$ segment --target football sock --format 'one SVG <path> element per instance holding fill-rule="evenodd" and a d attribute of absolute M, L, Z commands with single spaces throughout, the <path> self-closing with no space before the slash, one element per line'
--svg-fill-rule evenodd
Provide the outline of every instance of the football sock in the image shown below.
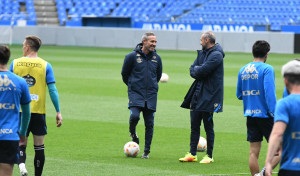
<path fill-rule="evenodd" d="M 18 164 L 23 163 L 25 163 L 26 159 L 26 145 L 21 145 L 19 148 L 20 152 L 19 150 L 19 156 L 20 154 Z"/>
<path fill-rule="evenodd" d="M 35 176 L 41 176 L 42 174 L 44 164 L 45 160 L 44 147 L 44 145 L 38 146 L 34 145 L 35 155 L 34 162 L 35 172 Z"/>

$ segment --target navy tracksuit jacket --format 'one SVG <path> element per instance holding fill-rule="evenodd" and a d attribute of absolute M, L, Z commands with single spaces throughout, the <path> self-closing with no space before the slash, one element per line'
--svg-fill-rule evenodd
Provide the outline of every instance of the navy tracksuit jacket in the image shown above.
<path fill-rule="evenodd" d="M 142 42 L 136 46 L 134 51 L 127 55 L 126 55 L 121 73 L 122 75 L 123 82 L 128 86 L 129 108 L 133 106 L 141 107 L 145 107 L 145 103 L 147 103 L 147 108 L 151 110 L 156 111 L 157 101 L 158 83 L 161 77 L 162 73 L 162 62 L 160 57 L 155 51 L 146 55 L 142 51 Z"/>

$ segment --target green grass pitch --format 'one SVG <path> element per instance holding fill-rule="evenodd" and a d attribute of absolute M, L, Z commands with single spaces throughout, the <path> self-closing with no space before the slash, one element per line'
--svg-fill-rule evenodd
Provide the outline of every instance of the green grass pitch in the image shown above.
<path fill-rule="evenodd" d="M 243 53 L 227 53 L 224 60 L 225 78 L 224 113 L 214 114 L 215 132 L 214 163 L 208 165 L 196 163 L 181 163 L 177 160 L 189 151 L 190 122 L 189 111 L 179 107 L 187 91 L 193 80 L 189 75 L 189 68 L 196 57 L 196 52 L 160 50 L 158 45 L 158 53 L 162 57 L 163 65 L 163 72 L 167 73 L 170 78 L 168 83 L 159 83 L 158 106 L 155 118 L 154 136 L 149 160 L 140 159 L 144 146 L 144 126 L 142 116 L 137 128 L 137 132 L 141 140 L 140 146 L 141 151 L 137 158 L 127 158 L 123 153 L 123 145 L 130 140 L 128 129 L 129 113 L 127 106 L 127 87 L 122 83 L 121 72 L 124 56 L 133 50 L 132 49 L 124 49 L 81 47 L 41 46 L 39 56 L 50 62 L 53 67 L 56 79 L 56 85 L 59 92 L 61 109 L 64 120 L 62 128 L 57 128 L 55 124 L 55 111 L 48 95 L 47 100 L 47 118 L 48 134 L 45 140 L 45 148 L 46 160 L 43 176 L 78 176 L 127 175 L 200 175 L 249 173 L 248 162 L 249 144 L 246 140 L 246 122 L 242 112 L 242 102 L 235 97 L 237 75 L 240 68 L 252 60 L 252 55 Z M 277 99 L 282 98 L 283 86 L 283 81 L 280 74 L 281 66 L 289 60 L 300 56 L 300 55 L 276 54 L 270 53 L 267 63 L 272 64 L 276 72 L 276 87 Z M 31 135 L 27 149 L 27 161 L 26 165 L 30 175 L 34 174 L 33 165 L 34 151 L 32 141 Z M 12 59 L 22 56 L 22 45 L 11 46 Z M 262 148 L 260 160 L 260 167 L 264 166 L 267 145 L 264 141 Z M 19 175 L 18 169 L 15 164 L 14 175 Z M 206 136 L 202 125 L 201 130 L 201 136 Z M 198 159 L 202 158 L 205 153 L 198 153 Z"/>

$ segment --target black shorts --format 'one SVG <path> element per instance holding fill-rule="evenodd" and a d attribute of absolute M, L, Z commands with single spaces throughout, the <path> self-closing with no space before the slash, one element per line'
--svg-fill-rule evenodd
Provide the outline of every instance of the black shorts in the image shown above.
<path fill-rule="evenodd" d="M 300 171 L 285 170 L 281 169 L 280 168 L 278 175 L 279 176 L 300 176 Z"/>
<path fill-rule="evenodd" d="M 268 142 L 273 126 L 274 122 L 274 118 L 270 117 L 271 118 L 263 118 L 251 117 L 247 117 L 247 141 L 252 142 L 261 142 L 263 139 L 263 135 L 267 141 Z"/>
<path fill-rule="evenodd" d="M 19 141 L 5 140 L 0 140 L 0 163 L 13 164 L 17 164 L 19 158 L 19 154 L 18 149 L 19 151 Z"/>
<path fill-rule="evenodd" d="M 46 116 L 45 114 L 44 114 L 33 113 L 32 112 L 30 121 L 26 135 L 28 137 L 30 132 L 34 135 L 39 136 L 43 136 L 47 134 Z"/>

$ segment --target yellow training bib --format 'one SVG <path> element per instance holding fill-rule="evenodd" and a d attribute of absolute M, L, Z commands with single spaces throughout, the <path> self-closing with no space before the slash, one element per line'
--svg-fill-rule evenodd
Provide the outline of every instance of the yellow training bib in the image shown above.
<path fill-rule="evenodd" d="M 30 93 L 31 97 L 31 113 L 35 113 L 44 114 L 46 113 L 46 108 L 45 104 L 46 98 L 46 70 L 47 62 L 44 60 L 40 58 L 36 58 L 20 57 L 22 58 L 15 59 L 13 65 L 13 72 L 19 76 L 24 78 L 26 81 L 29 88 Z"/>

